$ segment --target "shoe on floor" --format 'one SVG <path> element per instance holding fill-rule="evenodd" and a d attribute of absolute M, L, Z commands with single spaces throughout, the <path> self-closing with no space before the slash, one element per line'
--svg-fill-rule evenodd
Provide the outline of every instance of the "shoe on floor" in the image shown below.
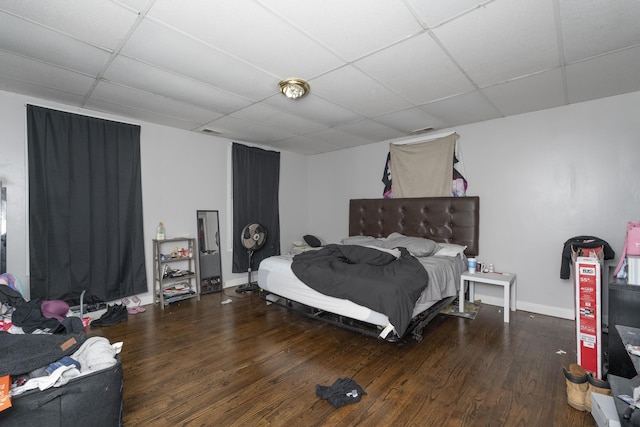
<path fill-rule="evenodd" d="M 123 305 L 114 304 L 113 306 L 109 306 L 104 314 L 100 318 L 95 320 L 91 322 L 91 326 L 109 326 L 117 324 L 128 320 L 128 313 L 126 307 Z"/>
<path fill-rule="evenodd" d="M 592 373 L 587 373 L 588 381 L 588 390 L 587 397 L 585 401 L 585 410 L 591 412 L 592 406 L 591 393 L 597 393 L 605 395 L 612 395 L 611 387 L 608 381 L 599 379 L 594 377 Z"/>
<path fill-rule="evenodd" d="M 570 364 L 568 369 L 563 366 L 563 372 L 566 379 L 567 393 L 567 403 L 572 407 L 578 410 L 583 411 L 587 410 L 587 399 L 590 407 L 590 400 L 588 376 L 586 370 L 581 366 L 577 364 Z"/>

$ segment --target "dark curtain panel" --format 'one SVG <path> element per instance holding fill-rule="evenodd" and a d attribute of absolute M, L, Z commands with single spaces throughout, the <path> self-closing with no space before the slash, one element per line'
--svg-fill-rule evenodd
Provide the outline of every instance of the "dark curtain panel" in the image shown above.
<path fill-rule="evenodd" d="M 264 246 L 253 254 L 252 270 L 256 270 L 262 260 L 270 256 L 280 254 L 279 202 L 278 197 L 279 185 L 280 153 L 234 143 L 232 147 L 233 189 L 233 259 L 232 272 L 237 273 L 248 271 L 248 254 L 240 239 L 241 232 L 247 224 L 256 223 L 262 224 L 267 230 L 267 240 Z"/>
<path fill-rule="evenodd" d="M 27 105 L 29 185 L 30 280 L 31 298 L 60 299 L 77 304 L 82 291 L 86 291 L 84 301 L 89 302 L 110 301 L 147 291 L 147 284 L 144 251 L 140 155 L 140 127 L 137 126 Z"/>

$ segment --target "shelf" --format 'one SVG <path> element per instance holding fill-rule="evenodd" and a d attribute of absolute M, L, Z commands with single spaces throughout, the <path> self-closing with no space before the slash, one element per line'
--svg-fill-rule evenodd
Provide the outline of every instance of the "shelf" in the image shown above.
<path fill-rule="evenodd" d="M 170 303 L 193 298 L 200 298 L 200 285 L 199 260 L 195 238 L 181 237 L 161 240 L 153 239 L 153 258 L 155 263 L 154 272 L 154 300 L 163 308 Z M 184 248 L 192 256 L 167 257 L 166 253 L 163 254 L 163 246 L 166 252 L 170 246 L 176 246 Z M 182 275 L 173 277 L 164 275 L 166 271 L 183 271 L 189 273 Z M 166 265 L 170 263 L 176 263 L 175 267 L 171 268 Z M 173 290 L 168 290 L 175 287 L 179 287 L 181 289 Z M 161 258 L 165 255 L 165 259 Z"/>
<path fill-rule="evenodd" d="M 163 298 L 164 304 L 165 305 L 167 305 L 173 302 L 175 302 L 193 298 L 198 296 L 195 292 L 193 293 L 183 294 L 179 295 L 167 296 Z"/>
<path fill-rule="evenodd" d="M 168 263 L 180 261 L 191 260 L 196 259 L 193 257 L 183 257 L 179 258 L 172 258 L 160 259 L 159 262 L 164 263 Z"/>
<path fill-rule="evenodd" d="M 162 280 L 163 283 L 173 283 L 190 279 L 197 277 L 195 273 L 193 273 L 188 275 L 175 277 L 163 277 Z"/>

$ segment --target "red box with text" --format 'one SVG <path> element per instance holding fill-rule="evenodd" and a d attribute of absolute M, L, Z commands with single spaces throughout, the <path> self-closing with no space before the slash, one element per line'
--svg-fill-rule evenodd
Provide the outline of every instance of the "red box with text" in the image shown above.
<path fill-rule="evenodd" d="M 601 330 L 601 264 L 597 258 L 583 257 L 578 257 L 574 264 L 576 285 L 576 322 L 577 344 L 577 363 L 583 367 L 587 372 L 592 372 L 596 378 L 602 379 Z"/>

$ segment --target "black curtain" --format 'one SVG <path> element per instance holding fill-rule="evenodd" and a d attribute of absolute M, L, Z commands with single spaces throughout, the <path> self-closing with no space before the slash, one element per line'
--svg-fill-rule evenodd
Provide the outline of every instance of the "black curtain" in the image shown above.
<path fill-rule="evenodd" d="M 77 304 L 82 291 L 86 291 L 84 299 L 88 303 L 110 301 L 147 291 L 144 245 L 140 159 L 140 127 L 136 126 L 28 105 L 27 110 L 28 143 L 30 279 L 31 298 L 58 299 Z"/>
<path fill-rule="evenodd" d="M 263 259 L 280 253 L 279 203 L 278 198 L 279 185 L 280 153 L 234 143 L 232 147 L 233 189 L 233 256 L 232 273 L 247 272 L 249 265 L 248 254 L 240 239 L 241 233 L 245 226 L 252 223 L 262 224 L 267 229 L 267 240 L 264 246 L 253 254 L 252 270 L 256 270 Z"/>

